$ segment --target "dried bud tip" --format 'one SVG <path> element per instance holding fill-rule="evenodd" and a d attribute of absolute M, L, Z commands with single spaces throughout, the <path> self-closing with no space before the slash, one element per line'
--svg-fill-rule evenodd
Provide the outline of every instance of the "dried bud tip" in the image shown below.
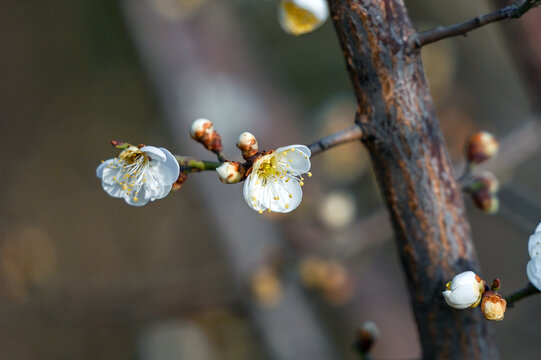
<path fill-rule="evenodd" d="M 374 322 L 368 321 L 363 324 L 361 328 L 357 331 L 354 343 L 354 347 L 359 353 L 364 354 L 368 353 L 379 336 L 379 330 Z"/>
<path fill-rule="evenodd" d="M 258 144 L 256 139 L 254 135 L 248 132 L 243 132 L 239 137 L 237 143 L 237 147 L 242 151 L 243 159 L 247 159 L 255 155 L 258 151 Z"/>
<path fill-rule="evenodd" d="M 496 278 L 497 279 L 494 279 L 490 290 L 494 291 L 498 291 L 500 289 L 501 285 L 501 284 L 500 280 Z"/>
<path fill-rule="evenodd" d="M 483 188 L 476 191 L 472 193 L 472 199 L 476 207 L 480 210 L 487 213 L 492 214 L 496 213 L 499 209 L 499 201 L 498 197 L 487 189 Z"/>
<path fill-rule="evenodd" d="M 237 162 L 226 161 L 215 170 L 218 174 L 221 182 L 229 184 L 237 183 L 243 179 L 245 172 L 245 170 L 241 163 Z"/>
<path fill-rule="evenodd" d="M 179 176 L 175 183 L 173 183 L 172 187 L 172 191 L 176 191 L 180 190 L 183 184 L 187 179 L 188 175 L 185 173 L 181 172 L 180 171 Z"/>
<path fill-rule="evenodd" d="M 194 121 L 193 122 L 190 129 L 190 135 L 194 140 L 199 141 L 201 140 L 206 133 L 213 132 L 214 130 L 211 120 L 201 118 Z"/>
<path fill-rule="evenodd" d="M 111 140 L 111 145 L 116 148 L 122 150 L 124 150 L 131 146 L 129 143 L 121 141 L 115 140 Z"/>
<path fill-rule="evenodd" d="M 466 152 L 467 160 L 471 163 L 476 165 L 481 163 L 493 157 L 498 151 L 499 147 L 499 143 L 491 133 L 485 131 L 481 131 L 471 136 L 467 141 Z"/>
<path fill-rule="evenodd" d="M 506 309 L 507 304 L 506 300 L 501 297 L 501 295 L 494 291 L 488 291 L 483 294 L 481 305 L 481 309 L 483 314 L 487 320 L 495 321 L 499 321 L 503 320 Z"/>

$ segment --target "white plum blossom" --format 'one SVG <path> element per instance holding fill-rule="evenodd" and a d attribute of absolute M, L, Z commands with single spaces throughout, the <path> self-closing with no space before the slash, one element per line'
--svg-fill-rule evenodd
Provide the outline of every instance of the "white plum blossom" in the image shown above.
<path fill-rule="evenodd" d="M 313 31 L 324 23 L 327 19 L 329 15 L 328 5 L 326 0 L 279 0 L 279 21 L 281 26 L 286 32 L 296 36 Z"/>
<path fill-rule="evenodd" d="M 117 198 L 123 198 L 129 205 L 138 206 L 142 206 L 151 201 L 163 198 L 170 192 L 172 185 L 178 178 L 180 170 L 179 163 L 169 151 L 163 148 L 159 148 L 152 146 L 146 146 L 139 148 L 132 146 L 124 150 L 115 158 L 104 161 L 98 167 L 96 171 L 97 177 L 101 179 L 103 189 L 111 196 Z"/>
<path fill-rule="evenodd" d="M 249 206 L 253 209 L 261 213 L 266 210 L 273 212 L 287 213 L 295 209 L 300 203 L 302 199 L 302 191 L 301 186 L 304 186 L 302 175 L 306 173 L 311 176 L 309 172 L 311 164 L 309 158 L 311 154 L 310 150 L 305 145 L 290 145 L 292 146 L 282 147 L 260 157 L 254 161 L 244 185 L 244 197 Z"/>
<path fill-rule="evenodd" d="M 476 307 L 481 300 L 484 290 L 484 281 L 476 274 L 472 271 L 466 271 L 455 276 L 446 286 L 447 290 L 442 293 L 448 305 L 457 309 L 464 309 L 470 307 Z"/>
<path fill-rule="evenodd" d="M 527 265 L 527 275 L 530 282 L 533 285 L 539 290 L 541 290 L 541 222 L 537 227 L 534 234 L 531 235 L 528 242 L 528 248 L 529 254 L 531 258 Z"/>

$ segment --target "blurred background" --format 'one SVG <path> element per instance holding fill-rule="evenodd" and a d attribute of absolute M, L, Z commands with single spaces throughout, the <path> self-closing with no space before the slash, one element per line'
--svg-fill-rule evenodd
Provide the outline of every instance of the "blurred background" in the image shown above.
<path fill-rule="evenodd" d="M 363 148 L 356 142 L 322 154 L 312 160 L 313 177 L 305 183 L 303 204 L 289 216 L 270 214 L 261 216 L 244 205 L 241 185 L 222 186 L 213 172 L 191 175 L 180 191 L 140 209 L 104 194 L 94 171 L 100 161 L 117 155 L 108 142 L 115 139 L 166 147 L 175 153 L 213 159 L 187 135 L 191 121 L 202 116 L 211 119 L 222 136 L 228 157 L 241 159 L 233 144 L 242 131 L 254 132 L 263 150 L 294 143 L 307 144 L 322 136 L 351 125 L 356 107 L 337 39 L 330 21 L 314 33 L 295 38 L 280 30 L 275 1 L 225 0 L 7 1 L 0 3 L 0 122 L 0 146 L 10 163 L 4 168 L 0 204 L 0 357 L 4 359 L 188 359 L 193 360 L 312 359 L 355 359 L 350 347 L 355 329 L 368 320 L 375 322 L 381 331 L 373 353 L 379 359 L 412 359 L 421 355 L 409 301 L 387 218 Z M 501 141 L 501 155 L 487 165 L 502 181 L 501 209 L 498 215 L 482 214 L 465 198 L 485 279 L 501 278 L 504 295 L 526 285 L 527 241 L 541 217 L 541 169 L 538 116 L 540 85 L 531 71 L 541 60 L 540 41 L 517 47 L 541 35 L 538 9 L 515 23 L 488 26 L 465 37 L 449 39 L 423 48 L 423 60 L 449 151 L 460 173 L 465 138 L 477 130 L 491 130 Z M 503 322 L 493 324 L 502 358 L 540 359 L 541 297 L 534 296 L 509 309 Z M 460 21 L 491 10 L 496 2 L 461 0 L 409 0 L 407 6 L 418 29 Z"/>

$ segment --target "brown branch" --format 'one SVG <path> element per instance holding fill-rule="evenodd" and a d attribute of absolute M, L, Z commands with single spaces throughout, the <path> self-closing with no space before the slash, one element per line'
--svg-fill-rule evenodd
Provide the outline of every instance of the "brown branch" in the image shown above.
<path fill-rule="evenodd" d="M 316 155 L 333 147 L 346 143 L 361 139 L 362 135 L 362 130 L 359 125 L 355 124 L 349 128 L 343 130 L 325 137 L 307 146 L 311 149 L 312 156 Z"/>
<path fill-rule="evenodd" d="M 520 4 L 514 4 L 484 15 L 480 15 L 467 21 L 449 26 L 440 26 L 433 29 L 418 33 L 414 38 L 414 46 L 419 47 L 447 38 L 460 35 L 465 36 L 471 31 L 491 23 L 507 19 L 512 19 L 519 18 L 531 9 L 540 5 L 541 5 L 541 0 L 525 0 Z"/>
<path fill-rule="evenodd" d="M 507 302 L 507 307 L 512 308 L 510 307 L 514 307 L 514 304 L 522 299 L 535 294 L 539 294 L 541 292 L 530 283 L 528 283 L 528 285 L 522 289 L 516 291 L 505 298 Z"/>
<path fill-rule="evenodd" d="M 425 359 L 494 359 L 498 357 L 487 323 L 480 312 L 450 311 L 441 294 L 442 285 L 459 272 L 479 269 L 460 191 L 444 144 L 427 83 L 426 83 L 419 50 L 412 51 L 410 39 L 416 34 L 408 15 L 403 0 L 329 0 L 331 14 L 357 98 L 359 113 L 357 117 L 363 132 L 363 141 L 370 153 L 375 174 L 391 217 L 397 246 L 405 273 Z"/>

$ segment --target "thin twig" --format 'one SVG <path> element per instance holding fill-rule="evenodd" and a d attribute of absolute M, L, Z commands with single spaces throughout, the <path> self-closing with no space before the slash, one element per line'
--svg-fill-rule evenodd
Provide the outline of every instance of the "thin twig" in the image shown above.
<path fill-rule="evenodd" d="M 307 146 L 311 149 L 312 156 L 316 155 L 333 147 L 349 142 L 361 139 L 362 135 L 362 131 L 359 125 L 355 124 L 355 125 L 343 130 L 325 137 Z"/>
<path fill-rule="evenodd" d="M 433 29 L 417 33 L 414 39 L 414 46 L 419 48 L 423 46 L 442 39 L 460 35 L 465 36 L 471 31 L 491 23 L 507 19 L 519 18 L 531 9 L 540 5 L 541 5 L 541 0 L 524 0 L 519 4 L 514 4 L 484 15 L 480 15 L 467 21 L 449 26 L 439 26 Z"/>
<path fill-rule="evenodd" d="M 532 295 L 540 293 L 541 292 L 530 283 L 528 283 L 528 285 L 522 289 L 519 290 L 506 297 L 507 305 L 507 307 L 513 307 L 515 302 Z"/>

